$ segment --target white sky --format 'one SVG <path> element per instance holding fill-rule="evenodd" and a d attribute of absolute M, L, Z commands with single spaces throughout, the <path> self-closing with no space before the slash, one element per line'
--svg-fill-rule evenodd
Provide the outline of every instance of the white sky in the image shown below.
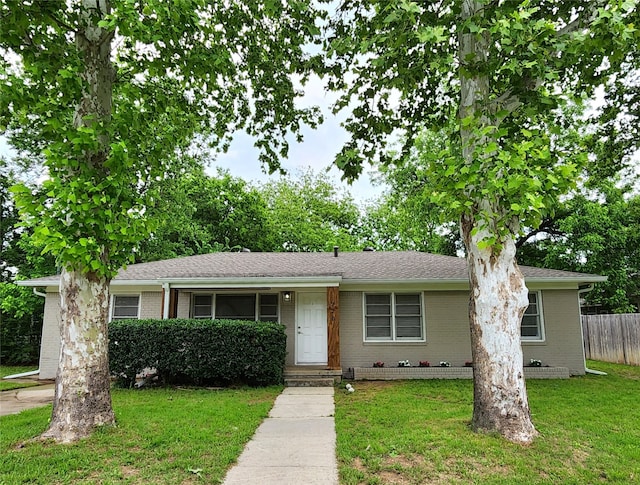
<path fill-rule="evenodd" d="M 311 80 L 304 88 L 305 95 L 299 105 L 306 106 L 315 105 L 320 107 L 324 116 L 324 123 L 314 130 L 307 127 L 303 129 L 304 139 L 303 143 L 296 143 L 292 136 L 290 140 L 289 157 L 281 162 L 283 168 L 294 176 L 297 169 L 303 170 L 310 168 L 316 173 L 330 169 L 330 175 L 340 187 L 348 191 L 359 204 L 380 195 L 383 189 L 379 186 L 373 187 L 370 176 L 373 172 L 372 167 L 366 165 L 360 178 L 351 185 L 340 181 L 341 173 L 333 164 L 334 157 L 348 138 L 346 130 L 339 125 L 345 117 L 344 113 L 337 116 L 331 113 L 330 107 L 336 98 L 335 94 L 327 94 L 320 80 L 316 78 Z M 216 166 L 227 170 L 234 176 L 240 177 L 248 181 L 264 182 L 271 179 L 278 179 L 278 173 L 270 176 L 263 172 L 258 159 L 258 151 L 253 145 L 253 139 L 245 133 L 237 133 L 227 153 L 218 155 L 216 162 L 208 170 L 214 174 Z"/>

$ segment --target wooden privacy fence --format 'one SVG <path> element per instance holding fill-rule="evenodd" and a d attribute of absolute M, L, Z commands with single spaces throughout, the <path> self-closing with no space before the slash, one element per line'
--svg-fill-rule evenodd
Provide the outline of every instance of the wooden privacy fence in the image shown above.
<path fill-rule="evenodd" d="M 582 315 L 582 323 L 586 358 L 595 360 L 632 365 L 640 365 L 640 313 L 634 314 Z"/>

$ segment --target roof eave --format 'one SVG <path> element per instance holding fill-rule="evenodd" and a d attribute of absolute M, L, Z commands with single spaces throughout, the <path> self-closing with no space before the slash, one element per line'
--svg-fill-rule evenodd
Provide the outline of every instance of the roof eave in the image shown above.
<path fill-rule="evenodd" d="M 341 276 L 310 276 L 306 277 L 229 277 L 207 278 L 161 278 L 156 281 L 160 284 L 167 283 L 173 288 L 217 288 L 221 287 L 230 288 L 244 288 L 259 287 L 282 288 L 292 287 L 305 288 L 327 287 L 328 286 L 335 287 L 339 286 L 343 280 Z"/>

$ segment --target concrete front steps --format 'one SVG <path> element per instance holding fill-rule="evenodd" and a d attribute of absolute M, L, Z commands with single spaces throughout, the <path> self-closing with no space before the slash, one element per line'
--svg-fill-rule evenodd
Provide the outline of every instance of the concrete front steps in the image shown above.
<path fill-rule="evenodd" d="M 342 377 L 342 369 L 333 370 L 327 369 L 326 366 L 297 366 L 286 368 L 284 374 L 285 387 L 331 387 L 340 382 Z"/>

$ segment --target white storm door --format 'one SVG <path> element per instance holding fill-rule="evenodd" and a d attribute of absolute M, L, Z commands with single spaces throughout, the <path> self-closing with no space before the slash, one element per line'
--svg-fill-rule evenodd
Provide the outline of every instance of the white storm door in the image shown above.
<path fill-rule="evenodd" d="M 327 364 L 327 308 L 326 293 L 312 293 L 298 292 L 297 297 L 297 316 L 296 351 L 297 363 L 304 364 Z"/>

